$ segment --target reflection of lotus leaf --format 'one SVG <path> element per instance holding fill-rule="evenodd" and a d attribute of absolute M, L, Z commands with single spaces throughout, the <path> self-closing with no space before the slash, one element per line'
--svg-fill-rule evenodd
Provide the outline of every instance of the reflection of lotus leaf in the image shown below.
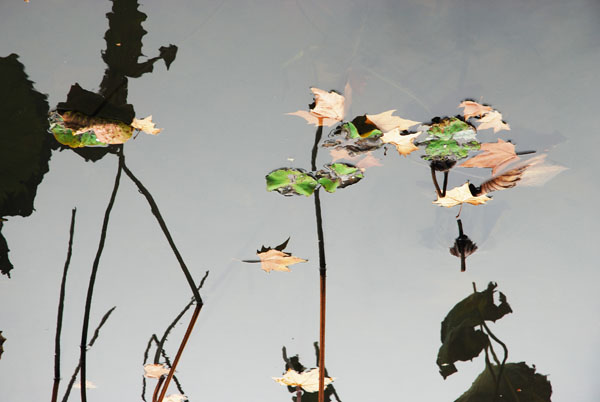
<path fill-rule="evenodd" d="M 523 402 L 527 401 L 546 402 L 551 402 L 552 387 L 546 376 L 535 372 L 535 368 L 531 368 L 523 362 L 518 363 L 507 363 L 504 367 L 498 393 L 502 396 L 501 400 L 508 402 Z M 470 402 L 491 401 L 495 400 L 496 385 L 493 377 L 487 367 L 477 378 L 473 383 L 470 389 L 463 394 L 456 402 Z M 499 366 L 492 364 L 492 369 L 496 377 L 499 375 Z"/>
<path fill-rule="evenodd" d="M 480 325 L 485 321 L 496 321 L 512 311 L 503 293 L 499 293 L 500 305 L 494 305 L 494 291 L 497 285 L 489 282 L 488 288 L 481 292 L 475 292 L 455 305 L 443 321 L 441 327 L 441 335 L 442 345 L 438 353 L 437 362 L 440 369 L 440 374 L 445 378 L 458 370 L 453 363 L 457 361 L 467 361 L 477 356 L 489 342 L 488 337 L 481 331 L 476 331 L 474 327 Z"/>

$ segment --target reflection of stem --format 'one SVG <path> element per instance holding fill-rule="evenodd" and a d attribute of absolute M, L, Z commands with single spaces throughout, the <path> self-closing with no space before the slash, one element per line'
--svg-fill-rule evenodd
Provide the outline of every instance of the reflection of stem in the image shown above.
<path fill-rule="evenodd" d="M 195 309 L 185 334 L 183 338 L 178 351 L 173 362 L 173 364 L 166 378 L 164 385 L 161 390 L 160 395 L 157 402 L 162 402 L 168 388 L 168 386 L 173 376 L 180 358 L 182 354 L 186 344 L 193 329 L 195 323 L 202 308 L 203 304 L 198 304 Z"/>
<path fill-rule="evenodd" d="M 90 349 L 98 338 L 100 330 L 116 307 L 112 307 L 114 308 L 109 309 L 102 318 L 99 324 L 95 330 L 91 340 L 87 345 L 87 349 Z M 65 394 L 63 395 L 62 402 L 67 402 L 72 388 L 75 382 L 81 366 L 81 362 L 79 362 L 74 371 L 65 391 Z"/>
<path fill-rule="evenodd" d="M 80 348 L 80 371 L 81 393 L 81 402 L 87 402 L 85 382 L 86 380 L 86 349 L 89 321 L 94 286 L 100 259 L 104 246 L 111 211 L 114 204 L 119 185 L 121 173 L 124 166 L 123 151 L 122 146 L 119 146 L 118 152 L 119 154 L 119 161 L 118 168 L 112 193 L 106 209 L 99 243 L 95 259 L 93 263 L 92 270 L 89 281 L 84 314 L 82 333 Z"/>
<path fill-rule="evenodd" d="M 315 212 L 317 224 L 317 229 L 320 267 L 319 271 L 320 277 L 320 326 L 319 343 L 320 347 L 319 358 L 319 383 L 318 402 L 324 402 L 324 388 L 325 366 L 325 335 L 326 301 L 326 266 L 323 229 L 319 190 L 318 188 L 314 193 L 315 205 Z M 316 133 L 315 140 L 311 156 L 311 167 L 314 172 L 316 169 L 316 161 L 318 150 L 318 144 L 321 138 L 323 129 L 322 124 L 321 118 Z"/>
<path fill-rule="evenodd" d="M 147 362 L 149 350 L 153 342 L 158 346 L 159 344 L 159 340 L 155 333 L 150 338 L 147 345 L 144 355 L 144 359 L 143 364 L 145 365 Z M 167 354 L 163 349 L 161 353 L 166 365 L 169 369 L 173 366 Z M 144 402 L 146 401 L 145 397 L 146 387 L 146 377 L 142 376 L 143 381 L 141 397 Z M 174 374 L 173 379 L 180 394 L 185 394 L 178 379 Z"/>
<path fill-rule="evenodd" d="M 154 359 L 154 364 L 158 364 L 160 355 L 163 349 L 164 344 L 166 339 L 170 332 L 175 326 L 181 318 L 188 310 L 192 305 L 196 299 L 193 298 L 176 317 L 170 325 L 166 329 L 158 344 Z M 201 289 L 208 275 L 209 271 L 206 272 L 199 285 L 197 289 Z"/>
<path fill-rule="evenodd" d="M 135 183 L 139 190 L 145 197 L 164 234 L 176 257 L 192 291 L 198 306 L 201 306 L 203 303 L 198 290 L 195 285 L 194 281 L 168 230 L 166 224 L 161 215 L 157 205 L 149 191 L 144 186 L 141 182 L 128 168 L 125 164 L 124 155 L 121 151 L 120 158 L 122 162 L 123 169 L 127 176 Z"/>
<path fill-rule="evenodd" d="M 446 191 L 448 180 L 448 175 L 449 175 L 448 171 L 444 171 L 444 177 L 442 193 L 442 197 L 445 197 L 446 193 Z"/>
<path fill-rule="evenodd" d="M 62 321 L 64 308 L 64 304 L 66 281 L 67 274 L 71 258 L 74 232 L 76 209 L 73 207 L 70 227 L 67 256 L 64 267 L 60 290 L 57 318 L 57 323 L 55 339 L 55 350 L 54 373 L 54 381 L 51 401 L 55 402 L 57 401 L 60 378 L 60 339 L 62 328 Z"/>
<path fill-rule="evenodd" d="M 502 346 L 504 353 L 503 361 L 502 362 L 499 366 L 498 380 L 496 384 L 495 396 L 496 395 L 497 397 L 499 390 L 499 386 L 502 378 L 502 374 L 504 369 L 505 364 L 507 360 L 508 354 L 508 350 L 505 344 L 498 338 L 497 338 L 485 323 L 483 320 L 482 324 L 491 338 Z"/>

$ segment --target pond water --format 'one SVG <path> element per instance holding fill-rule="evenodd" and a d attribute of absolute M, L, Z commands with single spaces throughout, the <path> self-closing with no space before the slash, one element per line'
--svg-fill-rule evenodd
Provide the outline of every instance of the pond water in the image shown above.
<path fill-rule="evenodd" d="M 594 1 L 398 1 L 143 1 L 13 1 L 0 3 L 0 62 L 4 116 L 0 137 L 2 235 L 10 252 L 0 262 L 11 275 L 0 275 L 0 330 L 5 340 L 0 361 L 0 401 L 51 400 L 56 369 L 57 317 L 72 214 L 76 207 L 72 252 L 65 282 L 60 337 L 60 380 L 56 400 L 61 400 L 79 360 L 86 305 L 89 309 L 88 344 L 104 315 L 114 307 L 86 354 L 85 375 L 96 387 L 86 390 L 88 400 L 142 400 L 144 354 L 153 334 L 160 338 L 193 296 L 187 279 L 146 198 L 150 193 L 196 286 L 209 270 L 200 292 L 204 304 L 176 370 L 179 386 L 190 401 L 290 401 L 296 394 L 272 380 L 287 370 L 282 349 L 308 369 L 317 367 L 315 345 L 320 335 L 320 253 L 317 228 L 320 220 L 327 271 L 325 364 L 335 390 L 331 400 L 368 400 L 455 401 L 486 368 L 485 352 L 455 364 L 458 371 L 444 379 L 437 366 L 441 323 L 456 303 L 496 282 L 495 305 L 507 301 L 513 311 L 484 327 L 472 323 L 465 326 L 503 341 L 508 351 L 507 364 L 523 362 L 551 382 L 553 401 L 599 401 L 600 389 L 595 373 L 600 347 L 597 247 L 600 190 L 592 177 L 599 141 L 592 118 L 598 112 L 599 4 Z M 465 121 L 460 103 L 466 99 L 490 106 L 511 129 L 480 128 L 468 157 L 484 153 L 479 145 L 511 140 L 517 153 L 529 150 L 510 166 L 522 167 L 540 154 L 547 155 L 536 184 L 494 191 L 485 205 L 438 206 L 427 153 L 434 116 L 456 116 Z M 329 194 L 324 180 L 315 194 L 286 197 L 266 190 L 265 175 L 285 167 L 284 181 L 303 168 L 313 179 L 333 158 L 323 142 L 341 137 L 344 144 L 359 142 L 336 123 L 322 128 L 322 139 L 314 154 L 316 127 L 290 112 L 311 110 L 313 86 L 345 96 L 345 122 L 355 121 L 359 135 L 384 124 L 365 125 L 365 117 L 394 109 L 397 116 L 427 125 L 410 125 L 412 132 L 422 131 L 410 156 L 399 156 L 393 143 L 380 141 L 356 174 L 365 176 L 358 182 Z M 74 150 L 59 144 L 48 130 L 48 111 L 86 110 L 96 118 L 112 106 L 113 125 L 149 116 L 162 131 L 157 135 L 136 134 L 124 144 Z M 284 251 L 309 261 L 290 266 L 291 272 L 264 272 L 256 254 L 264 246 L 274 248 L 290 237 Z M 490 167 L 453 167 L 448 174 L 447 188 L 494 182 Z M 449 251 L 459 234 L 458 213 L 463 231 L 478 248 L 466 259 L 466 271 Z M 191 318 L 193 307 L 172 328 L 163 347 L 171 363 Z M 518 386 L 501 400 L 527 400 L 528 386 Z M 489 112 L 467 119 L 472 135 Z M 455 255 L 475 250 L 463 237 L 455 248 Z M 126 162 L 117 191 L 113 191 L 120 158 Z M 113 192 L 114 200 L 99 253 L 105 215 Z M 156 379 L 148 379 L 145 400 L 151 401 Z M 335 162 L 359 164 L 365 154 Z M 491 340 L 500 361 L 505 357 L 500 343 Z M 151 343 L 147 363 L 152 363 L 157 346 Z M 91 299 L 89 295 L 91 273 L 96 272 Z M 304 393 L 302 400 L 316 400 L 316 393 Z M 80 399 L 80 389 L 72 389 L 70 399 Z M 438 186 L 443 187 L 443 172 L 437 172 Z M 172 382 L 166 394 L 180 392 Z M 149 192 L 142 194 L 132 176 Z"/>

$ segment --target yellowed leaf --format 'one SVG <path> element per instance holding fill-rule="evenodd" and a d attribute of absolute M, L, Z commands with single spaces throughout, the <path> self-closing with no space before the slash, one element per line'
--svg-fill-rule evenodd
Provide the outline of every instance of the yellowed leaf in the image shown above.
<path fill-rule="evenodd" d="M 490 128 L 493 128 L 494 133 L 495 133 L 501 130 L 510 130 L 510 126 L 502 121 L 502 116 L 499 112 L 494 110 L 486 114 L 481 118 L 477 121 L 480 123 L 477 128 L 479 130 Z"/>
<path fill-rule="evenodd" d="M 290 369 L 281 377 L 272 377 L 274 380 L 282 385 L 289 386 L 300 386 L 307 392 L 317 392 L 319 389 L 319 368 L 315 368 L 308 371 L 304 371 L 303 373 L 299 373 L 292 369 Z M 326 387 L 335 380 L 334 378 L 326 377 L 324 379 L 324 386 Z"/>
<path fill-rule="evenodd" d="M 291 271 L 287 266 L 308 261 L 301 258 L 296 257 L 282 251 L 274 249 L 269 250 L 261 253 L 257 253 L 260 259 L 261 263 L 261 269 L 267 272 L 273 271 L 282 271 L 287 272 Z"/>
<path fill-rule="evenodd" d="M 492 111 L 492 108 L 489 106 L 482 105 L 476 102 L 466 100 L 461 103 L 458 107 L 460 108 L 464 108 L 463 113 L 465 120 L 469 119 L 471 117 L 477 116 L 481 116 L 488 113 Z"/>
<path fill-rule="evenodd" d="M 468 203 L 474 205 L 478 205 L 483 204 L 492 199 L 484 195 L 477 196 L 473 196 L 469 188 L 469 183 L 467 182 L 460 187 L 456 187 L 446 192 L 445 197 L 440 197 L 432 203 L 448 208 L 465 203 Z"/>
<path fill-rule="evenodd" d="M 399 127 L 395 129 L 385 132 L 381 138 L 384 143 L 389 143 L 394 144 L 399 154 L 406 156 L 419 148 L 414 145 L 414 140 L 422 133 L 420 132 L 412 134 L 402 135 L 401 136 Z"/>
<path fill-rule="evenodd" d="M 420 123 L 418 122 L 404 119 L 393 115 L 396 110 L 389 110 L 380 114 L 372 115 L 366 115 L 367 121 L 373 124 L 380 130 L 384 133 L 393 130 L 397 128 L 401 131 L 407 130 L 409 128 Z"/>
<path fill-rule="evenodd" d="M 515 147 L 512 143 L 503 141 L 501 138 L 495 143 L 485 143 L 481 144 L 482 153 L 471 158 L 459 165 L 462 167 L 469 167 L 492 168 L 492 174 L 494 175 L 500 171 L 509 164 L 519 159 L 515 152 Z"/>
<path fill-rule="evenodd" d="M 152 122 L 152 115 L 148 116 L 148 117 L 141 119 L 134 118 L 131 126 L 144 132 L 148 134 L 156 135 L 162 131 L 162 129 L 155 128 L 155 123 Z"/>
<path fill-rule="evenodd" d="M 144 365 L 144 377 L 149 378 L 159 378 L 164 375 L 168 374 L 170 370 L 166 365 L 162 364 L 148 364 Z"/>
<path fill-rule="evenodd" d="M 313 124 L 316 126 L 331 126 L 344 119 L 344 109 L 345 99 L 343 95 L 341 95 L 334 91 L 328 92 L 318 88 L 312 87 L 311 90 L 313 93 L 315 102 L 315 106 L 307 112 L 302 110 L 288 114 L 304 118 L 309 124 Z"/>

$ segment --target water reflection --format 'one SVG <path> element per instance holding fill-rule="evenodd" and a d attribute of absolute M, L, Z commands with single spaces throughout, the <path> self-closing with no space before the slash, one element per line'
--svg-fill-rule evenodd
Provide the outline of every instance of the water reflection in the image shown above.
<path fill-rule="evenodd" d="M 454 244 L 449 250 L 451 254 L 455 256 L 460 258 L 461 262 L 461 272 L 466 271 L 466 257 L 474 253 L 478 248 L 476 244 L 472 241 L 470 239 L 463 231 L 462 221 L 459 219 L 457 219 L 457 223 L 458 227 L 459 235 L 455 240 Z"/>

